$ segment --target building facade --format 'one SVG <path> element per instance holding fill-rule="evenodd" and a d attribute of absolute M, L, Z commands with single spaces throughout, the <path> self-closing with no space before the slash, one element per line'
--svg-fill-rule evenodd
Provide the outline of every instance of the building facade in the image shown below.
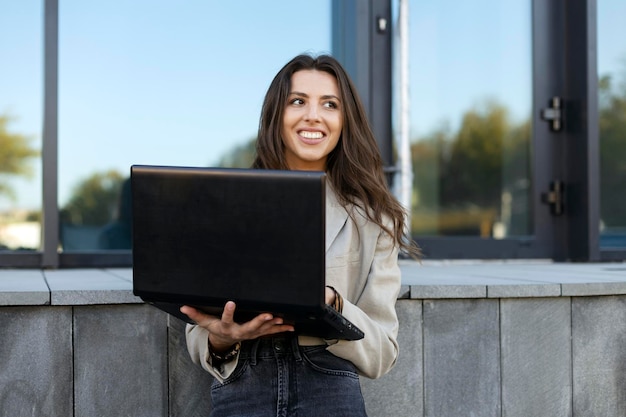
<path fill-rule="evenodd" d="M 263 95 L 276 70 L 299 52 L 330 53 L 338 57 L 352 75 L 368 110 L 392 186 L 397 188 L 402 175 L 410 181 L 408 200 L 412 232 L 428 259 L 550 259 L 558 261 L 617 261 L 626 259 L 626 89 L 626 44 L 619 18 L 626 12 L 624 4 L 614 0 L 512 1 L 484 0 L 470 3 L 379 0 L 244 2 L 201 2 L 175 6 L 166 2 L 150 2 L 86 4 L 67 0 L 28 1 L 0 6 L 0 50 L 8 64 L 0 72 L 0 159 L 0 265 L 10 267 L 68 267 L 131 266 L 127 176 L 131 164 L 246 166 L 249 162 Z"/>

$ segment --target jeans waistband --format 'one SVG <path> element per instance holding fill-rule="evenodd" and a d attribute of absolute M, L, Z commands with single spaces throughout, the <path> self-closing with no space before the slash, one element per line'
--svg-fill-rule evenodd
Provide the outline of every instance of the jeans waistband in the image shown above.
<path fill-rule="evenodd" d="M 299 336 L 292 334 L 281 334 L 275 336 L 258 338 L 254 340 L 246 341 L 242 343 L 240 354 L 240 359 L 249 359 L 252 366 L 256 364 L 257 360 L 264 358 L 293 357 L 299 362 L 301 359 L 301 349 L 313 346 L 319 346 L 324 347 L 327 345 L 320 343 L 316 345 L 311 344 L 312 339 L 307 339 L 304 346 L 299 345 Z M 323 343 L 323 339 L 319 340 Z"/>

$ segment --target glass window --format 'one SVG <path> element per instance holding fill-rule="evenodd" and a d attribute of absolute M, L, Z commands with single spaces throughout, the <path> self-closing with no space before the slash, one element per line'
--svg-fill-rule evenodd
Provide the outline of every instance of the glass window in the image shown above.
<path fill-rule="evenodd" d="M 524 0 L 482 0 L 470 2 L 442 1 L 409 2 L 409 44 L 410 136 L 413 168 L 412 231 L 415 236 L 470 236 L 499 239 L 532 234 L 530 155 L 532 99 L 531 2 Z"/>
<path fill-rule="evenodd" d="M 607 248 L 626 247 L 626 165 L 626 31 L 623 24 L 623 17 L 626 13 L 626 5 L 623 1 L 611 0 L 598 0 L 598 45 L 599 111 L 600 169 L 600 183 L 601 247 Z"/>
<path fill-rule="evenodd" d="M 130 249 L 130 234 L 127 178 L 131 164 L 203 166 L 215 165 L 248 166 L 251 161 L 250 144 L 255 138 L 263 96 L 273 76 L 291 58 L 301 52 L 330 52 L 330 2 L 285 0 L 264 2 L 251 1 L 246 3 L 219 1 L 192 1 L 181 3 L 159 0 L 85 2 L 76 0 L 66 0 L 60 5 L 59 24 L 59 182 L 60 233 L 63 251 Z"/>
<path fill-rule="evenodd" d="M 41 142 L 43 99 L 43 37 L 42 10 L 43 2 L 39 0 L 27 0 L 16 2 L 0 2 L 0 54 L 2 61 L 0 68 L 0 250 L 41 250 L 41 209 L 42 205 L 41 162 Z"/>

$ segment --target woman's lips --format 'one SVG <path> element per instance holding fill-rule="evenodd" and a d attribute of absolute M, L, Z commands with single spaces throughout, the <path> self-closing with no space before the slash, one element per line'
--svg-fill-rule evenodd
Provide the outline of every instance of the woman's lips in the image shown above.
<path fill-rule="evenodd" d="M 324 140 L 325 136 L 323 132 L 317 131 L 299 131 L 298 134 L 299 137 L 302 142 L 312 145 L 317 144 Z"/>

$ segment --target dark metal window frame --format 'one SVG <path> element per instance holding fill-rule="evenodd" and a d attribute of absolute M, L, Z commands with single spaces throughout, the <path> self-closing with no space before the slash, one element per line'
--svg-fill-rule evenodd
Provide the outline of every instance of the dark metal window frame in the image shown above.
<path fill-rule="evenodd" d="M 42 191 L 43 195 L 42 220 L 42 252 L 10 251 L 0 253 L 0 266 L 5 267 L 37 267 L 48 268 L 71 267 L 129 267 L 132 263 L 132 256 L 130 251 L 87 251 L 83 252 L 59 253 L 58 249 L 60 241 L 59 226 L 58 187 L 58 67 L 59 47 L 58 43 L 59 25 L 59 0 L 44 0 L 44 83 L 42 144 Z"/>
<path fill-rule="evenodd" d="M 617 261 L 626 259 L 626 248 L 606 250 L 599 248 L 599 156 L 596 49 L 597 45 L 597 0 L 562 0 L 555 2 L 532 1 L 533 9 L 533 79 L 535 119 L 533 125 L 532 175 L 534 187 L 532 201 L 536 234 L 527 238 L 498 240 L 477 238 L 445 237 L 414 237 L 423 245 L 428 259 L 455 258 L 509 259 L 518 258 L 549 258 L 561 261 Z M 351 73 L 368 111 L 386 165 L 391 173 L 394 165 L 391 122 L 392 84 L 392 0 L 346 0 L 332 3 L 332 51 Z M 44 114 L 42 138 L 43 188 L 42 252 L 0 252 L 0 265 L 4 267 L 104 267 L 131 266 L 132 258 L 130 251 L 99 251 L 59 253 L 58 164 L 58 66 L 59 0 L 44 0 Z M 539 122 L 539 113 L 554 96 L 563 97 L 563 130 L 553 133 L 547 124 Z M 552 216 L 541 197 L 555 178 L 563 182 L 565 188 L 564 213 L 560 216 Z"/>
<path fill-rule="evenodd" d="M 596 0 L 561 0 L 554 2 L 530 0 L 532 5 L 533 95 L 533 136 L 531 168 L 533 188 L 531 197 L 534 228 L 534 236 L 498 240 L 475 237 L 435 237 L 413 236 L 424 248 L 426 259 L 454 258 L 494 259 L 523 258 L 547 258 L 559 261 L 614 261 L 626 259 L 626 248 L 606 250 L 599 248 L 599 156 L 597 84 L 597 31 Z M 344 64 L 355 80 L 369 112 L 386 164 L 391 167 L 392 144 L 390 106 L 391 100 L 391 0 L 347 0 L 333 3 L 333 52 Z M 541 113 L 549 104 L 554 96 L 563 99 L 563 112 L 562 129 L 553 132 L 548 123 L 541 120 Z M 564 184 L 563 213 L 555 216 L 544 197 L 555 182 Z M 389 22 L 387 31 L 381 33 L 379 23 L 382 16 Z"/>

